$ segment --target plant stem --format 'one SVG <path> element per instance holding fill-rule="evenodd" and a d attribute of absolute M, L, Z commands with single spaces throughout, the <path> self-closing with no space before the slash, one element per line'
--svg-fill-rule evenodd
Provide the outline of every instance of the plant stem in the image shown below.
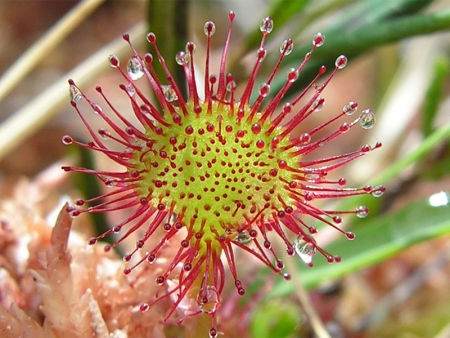
<path fill-rule="evenodd" d="M 31 46 L 5 73 L 0 80 L 0 101 L 46 56 L 50 54 L 55 47 L 71 32 L 88 16 L 99 6 L 106 0 L 83 0 L 78 4 L 55 24 L 48 32 Z"/>
<path fill-rule="evenodd" d="M 310 324 L 315 333 L 318 338 L 331 338 L 322 321 L 311 303 L 306 290 L 303 285 L 300 279 L 298 271 L 296 267 L 292 261 L 292 257 L 285 255 L 284 260 L 287 270 L 291 276 L 294 289 L 296 295 L 300 303 L 300 305 Z"/>
<path fill-rule="evenodd" d="M 12 150 L 56 115 L 59 109 L 69 100 L 67 79 L 73 78 L 79 86 L 84 86 L 110 67 L 106 57 L 113 52 L 119 58 L 129 52 L 129 47 L 120 36 L 115 40 L 101 49 L 74 69 L 61 78 L 9 118 L 0 125 L 0 135 L 2 135 L 2 141 L 0 144 L 0 159 L 10 151 Z M 144 40 L 143 37 L 146 31 L 145 23 L 138 24 L 129 31 L 132 42 L 136 48 L 141 47 Z"/>

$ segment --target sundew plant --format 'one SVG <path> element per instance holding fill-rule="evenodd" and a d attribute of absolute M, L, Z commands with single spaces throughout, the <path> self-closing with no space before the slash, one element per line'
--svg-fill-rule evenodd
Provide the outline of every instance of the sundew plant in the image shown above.
<path fill-rule="evenodd" d="M 115 43 L 96 53 L 100 56 L 80 65 L 66 77 L 72 114 L 67 115 L 86 130 L 75 129 L 62 134 L 62 142 L 73 154 L 63 160 L 61 175 L 53 172 L 32 184 L 27 191 L 46 190 L 73 176 L 72 200 L 62 207 L 51 235 L 33 218 L 18 217 L 26 206 L 39 216 L 51 209 L 25 200 L 40 201 L 23 190 L 2 207 L 3 269 L 2 294 L 14 290 L 3 302 L 1 332 L 10 337 L 21 335 L 50 337 L 85 336 L 143 337 L 296 336 L 390 336 L 405 331 L 427 336 L 446 331 L 446 322 L 435 313 L 432 327 L 406 323 L 389 324 L 391 310 L 411 306 L 427 285 L 440 285 L 433 273 L 446 264 L 448 245 L 444 236 L 449 228 L 445 179 L 448 129 L 442 111 L 448 67 L 445 57 L 427 53 L 427 48 L 445 55 L 447 47 L 430 36 L 417 41 L 410 39 L 400 48 L 392 42 L 445 30 L 450 24 L 450 13 L 438 2 L 398 1 L 394 6 L 375 1 L 321 3 L 277 1 L 266 6 L 253 27 L 244 28 L 247 16 L 226 9 L 223 3 L 215 14 L 198 2 L 148 2 L 148 28 L 141 25 L 123 30 Z M 65 34 L 65 22 L 82 19 L 98 5 L 84 0 L 59 22 L 54 31 Z M 413 259 L 422 246 L 408 247 L 429 239 L 436 251 L 424 259 Z M 41 121 L 30 119 L 30 127 L 8 135 L 15 141 Z M 100 81 L 100 62 L 107 65 L 104 74 L 115 72 L 114 80 Z M 27 114 L 27 106 L 4 124 L 7 131 L 11 123 Z M 52 38 L 35 48 L 43 54 Z M 427 70 L 418 83 L 416 74 L 421 66 Z M 144 3 L 135 2 L 143 21 Z M 6 73 L 4 92 L 13 87 Z M 5 141 L 5 154 L 16 144 Z M 423 316 L 432 314 L 424 307 Z"/>
<path fill-rule="evenodd" d="M 130 46 L 134 53 L 127 65 L 127 74 L 121 71 L 118 57 L 110 55 L 111 66 L 120 70 L 125 82 L 121 88 L 129 98 L 133 110 L 143 129 L 133 125 L 114 107 L 101 88 L 96 88 L 113 112 L 123 123 L 122 127 L 112 121 L 100 106 L 84 95 L 73 80 L 69 80 L 72 104 L 93 138 L 90 143 L 79 143 L 70 136 L 61 138 L 65 145 L 73 144 L 102 153 L 126 168 L 125 172 L 108 172 L 64 165 L 63 170 L 95 175 L 108 186 L 118 188 L 105 194 L 88 200 L 79 199 L 66 210 L 74 217 L 84 212 L 102 213 L 131 208 L 136 209 L 130 216 L 99 236 L 88 239 L 91 245 L 111 234 L 125 234 L 104 249 L 109 251 L 135 232 L 145 228 L 134 250 L 124 256 L 125 261 L 132 261 L 134 255 L 145 247 L 147 241 L 161 229 L 165 231 L 154 247 L 139 256 L 138 261 L 123 271 L 127 274 L 142 263 L 152 264 L 160 257 L 163 246 L 183 231 L 185 237 L 167 270 L 157 277 L 155 283 L 168 290 L 151 302 L 141 304 L 141 310 L 146 311 L 152 303 L 169 297 L 175 300 L 167 318 L 179 307 L 187 317 L 207 313 L 212 319 L 209 335 L 215 338 L 218 334 L 215 316 L 221 305 L 221 296 L 226 280 L 226 273 L 221 255 L 225 256 L 238 293 L 243 296 L 246 292 L 236 270 L 234 249 L 239 248 L 253 255 L 268 267 L 289 281 L 291 275 L 283 273 L 284 265 L 269 239 L 268 233 L 273 231 L 284 241 L 288 255 L 297 254 L 309 267 L 317 250 L 331 263 L 341 261 L 341 257 L 332 255 L 318 245 L 313 236 L 317 231 L 305 218 L 313 218 L 342 232 L 352 241 L 356 234 L 340 230 L 341 214 L 353 213 L 362 218 L 367 216 L 368 208 L 360 205 L 354 210 L 340 211 L 321 209 L 314 205 L 313 200 L 337 198 L 366 194 L 380 197 L 386 189 L 382 186 L 347 187 L 346 178 L 328 179 L 333 171 L 381 146 L 379 142 L 373 146 L 365 145 L 354 151 L 309 161 L 303 159 L 358 125 L 365 129 L 372 129 L 376 116 L 367 108 L 348 123 L 344 122 L 326 136 L 315 139 L 314 135 L 333 122 L 357 112 L 358 104 L 352 101 L 344 105 L 341 112 L 326 122 L 293 138 L 291 134 L 310 115 L 321 111 L 325 101 L 321 95 L 336 71 L 346 67 L 347 59 L 343 54 L 336 58 L 334 71 L 324 80 L 319 79 L 327 68 L 322 65 L 313 81 L 290 102 L 281 103 L 286 92 L 297 79 L 316 49 L 324 44 L 324 34 L 318 33 L 312 38 L 312 47 L 297 68 L 291 68 L 286 75 L 286 82 L 265 108 L 261 107 L 282 61 L 293 49 L 292 39 L 284 40 L 280 49 L 280 57 L 268 80 L 260 85 L 255 103 L 249 103 L 259 67 L 266 57 L 265 39 L 275 25 L 270 17 L 264 18 L 260 26 L 262 37 L 253 68 L 241 98 L 236 98 L 236 84 L 232 74 L 226 72 L 232 29 L 235 13 L 229 12 L 230 23 L 218 74 L 213 74 L 210 68 L 210 44 L 216 28 L 212 21 L 205 22 L 204 29 L 207 40 L 204 99 L 199 98 L 195 68 L 195 43 L 187 42 L 185 51 L 177 52 L 176 61 L 184 70 L 189 94 L 185 101 L 157 46 L 155 33 L 149 33 L 146 38 L 154 47 L 169 84 L 163 85 L 153 69 L 153 55 L 149 53 L 142 57 Z M 77 106 L 83 98 L 117 135 L 104 128 L 95 132 Z M 148 80 L 161 108 L 160 112 L 137 87 L 136 81 L 144 77 Z M 124 147 L 122 151 L 109 149 L 102 139 L 112 139 Z M 308 96 L 306 105 L 297 104 L 304 96 Z M 129 43 L 129 34 L 122 37 Z"/>

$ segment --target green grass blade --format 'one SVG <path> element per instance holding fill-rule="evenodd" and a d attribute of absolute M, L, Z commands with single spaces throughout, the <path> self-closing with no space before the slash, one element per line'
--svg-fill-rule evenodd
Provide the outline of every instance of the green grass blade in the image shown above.
<path fill-rule="evenodd" d="M 165 59 L 166 64 L 172 75 L 175 82 L 181 91 L 187 95 L 187 91 L 183 68 L 176 64 L 175 57 L 178 52 L 185 50 L 186 42 L 189 41 L 188 36 L 188 12 L 189 0 L 176 0 L 170 1 L 160 0 L 148 1 L 148 21 L 149 31 L 155 33 L 159 50 Z M 153 63 L 159 79 L 166 79 L 166 75 L 157 61 Z"/>
<path fill-rule="evenodd" d="M 299 260 L 298 265 L 305 287 L 312 288 L 327 280 L 339 278 L 349 273 L 383 261 L 391 257 L 414 244 L 450 233 L 450 205 L 432 206 L 431 199 L 426 199 L 408 205 L 394 214 L 375 218 L 365 223 L 364 227 L 355 231 L 357 235 L 356 240 L 351 242 L 344 237 L 329 245 L 326 249 L 333 254 L 339 254 L 342 258 L 342 262 L 337 264 L 328 264 L 323 257 L 316 257 L 313 268 L 308 268 Z M 291 283 L 281 282 L 274 287 L 272 294 L 278 296 L 290 294 L 294 291 Z M 442 197 L 450 198 L 448 194 L 442 193 Z"/>
<path fill-rule="evenodd" d="M 433 77 L 427 91 L 424 104 L 423 109 L 421 113 L 422 121 L 421 126 L 421 130 L 424 136 L 428 136 L 432 133 L 434 120 L 440 104 L 443 98 L 444 86 L 447 80 L 447 77 L 450 71 L 450 64 L 448 59 L 444 57 L 440 57 L 435 61 L 434 68 L 434 72 Z"/>
<path fill-rule="evenodd" d="M 314 55 L 302 72 L 298 81 L 295 82 L 291 89 L 291 92 L 297 92 L 306 86 L 316 74 L 320 66 L 324 64 L 330 69 L 334 68 L 334 61 L 338 55 L 344 54 L 351 59 L 375 48 L 386 44 L 396 42 L 401 40 L 407 38 L 444 31 L 450 29 L 450 10 L 445 10 L 440 12 L 414 15 L 386 21 L 373 23 L 352 31 L 331 32 L 326 34 L 326 41 L 324 45 L 315 51 Z M 297 64 L 299 59 L 303 59 L 304 55 L 310 50 L 311 45 L 309 45 L 294 50 L 287 60 L 294 60 Z M 280 77 L 279 80 L 273 83 L 271 92 L 276 93 L 284 83 L 285 79 Z"/>

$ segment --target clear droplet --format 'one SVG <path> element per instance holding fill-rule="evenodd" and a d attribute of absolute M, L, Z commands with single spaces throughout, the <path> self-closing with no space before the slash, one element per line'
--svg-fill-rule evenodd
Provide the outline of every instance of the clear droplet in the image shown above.
<path fill-rule="evenodd" d="M 294 240 L 293 246 L 298 256 L 302 259 L 304 263 L 308 265 L 312 265 L 312 261 L 314 256 L 316 252 L 316 248 L 315 241 L 312 237 L 300 235 L 295 241 Z"/>
<path fill-rule="evenodd" d="M 284 104 L 282 108 L 282 112 L 285 114 L 287 114 L 291 112 L 292 110 L 292 104 L 288 102 Z"/>
<path fill-rule="evenodd" d="M 244 232 L 239 233 L 234 240 L 237 242 L 238 242 L 245 245 L 246 244 L 250 243 L 252 240 L 252 238 L 247 231 L 242 231 Z"/>
<path fill-rule="evenodd" d="M 127 72 L 131 79 L 133 80 L 137 80 L 141 78 L 144 74 L 143 66 L 142 66 L 141 62 L 137 56 L 133 56 L 129 61 L 127 65 Z"/>
<path fill-rule="evenodd" d="M 266 83 L 263 83 L 260 87 L 259 93 L 262 97 L 266 97 L 269 94 L 270 90 L 270 85 Z"/>
<path fill-rule="evenodd" d="M 355 102 L 352 101 L 348 103 L 343 107 L 343 113 L 350 116 L 351 115 L 357 110 L 358 106 L 359 105 Z"/>
<path fill-rule="evenodd" d="M 355 213 L 358 218 L 365 218 L 368 214 L 368 208 L 365 206 L 359 206 L 355 209 Z"/>
<path fill-rule="evenodd" d="M 375 116 L 371 109 L 366 109 L 361 113 L 359 121 L 360 126 L 364 129 L 372 129 L 375 124 Z"/>
<path fill-rule="evenodd" d="M 345 55 L 340 55 L 336 60 L 335 62 L 335 66 L 339 69 L 344 69 L 347 64 L 348 59 L 347 58 Z"/>
<path fill-rule="evenodd" d="M 197 302 L 202 312 L 208 314 L 215 314 L 219 306 L 220 300 L 219 294 L 214 286 L 207 286 L 206 288 L 202 288 L 199 293 L 197 298 Z"/>
<path fill-rule="evenodd" d="M 91 103 L 91 107 L 92 107 L 94 113 L 97 114 L 101 114 L 103 112 L 101 107 L 97 104 L 95 103 Z"/>
<path fill-rule="evenodd" d="M 170 102 L 174 101 L 178 99 L 177 95 L 175 91 L 172 87 L 171 85 L 161 85 L 165 99 L 169 102 Z"/>
<path fill-rule="evenodd" d="M 317 112 L 321 110 L 324 106 L 325 102 L 324 98 L 317 98 L 312 105 L 311 108 L 314 112 Z"/>
<path fill-rule="evenodd" d="M 382 196 L 384 194 L 385 190 L 384 186 L 378 185 L 374 187 L 373 188 L 371 194 L 372 196 L 377 197 L 377 198 Z"/>
<path fill-rule="evenodd" d="M 99 136 L 103 139 L 107 139 L 110 135 L 110 132 L 102 128 L 101 127 L 98 131 Z"/>
<path fill-rule="evenodd" d="M 236 82 L 233 80 L 232 80 L 228 82 L 226 86 L 226 90 L 230 92 L 234 91 L 236 88 Z"/>
<path fill-rule="evenodd" d="M 126 85 L 125 88 L 127 92 L 130 96 L 134 96 L 136 93 L 135 88 L 132 83 L 130 83 Z"/>
<path fill-rule="evenodd" d="M 62 143 L 65 145 L 69 145 L 73 143 L 73 140 L 71 136 L 67 135 L 66 135 L 62 137 Z"/>
<path fill-rule="evenodd" d="M 283 51 L 285 55 L 289 55 L 292 52 L 293 48 L 293 43 L 291 39 L 287 39 L 289 40 L 284 40 L 280 48 L 280 53 L 283 53 Z"/>
<path fill-rule="evenodd" d="M 210 21 L 207 21 L 204 26 L 204 31 L 205 35 L 210 36 L 214 35 L 216 28 L 214 22 Z"/>
<path fill-rule="evenodd" d="M 209 332 L 209 338 L 217 338 L 218 336 L 217 330 L 213 328 L 211 328 Z"/>
<path fill-rule="evenodd" d="M 120 62 L 117 56 L 113 54 L 112 53 L 109 57 L 109 61 L 111 66 L 114 68 L 118 68 L 120 66 Z"/>
<path fill-rule="evenodd" d="M 339 129 L 341 133 L 345 133 L 350 130 L 350 125 L 347 123 L 343 123 L 340 127 Z"/>
<path fill-rule="evenodd" d="M 321 178 L 321 176 L 317 173 L 310 173 L 305 175 L 305 178 L 308 182 L 313 183 L 318 182 Z"/>
<path fill-rule="evenodd" d="M 191 54 L 193 55 L 196 49 L 196 45 L 192 42 L 187 42 L 185 49 L 186 55 L 191 55 Z"/>
<path fill-rule="evenodd" d="M 267 50 L 263 48 L 259 48 L 257 52 L 257 56 L 258 62 L 261 62 L 266 58 L 267 54 Z"/>
<path fill-rule="evenodd" d="M 176 62 L 178 65 L 182 65 L 182 66 L 187 64 L 188 60 L 188 55 L 183 51 L 181 51 L 177 53 L 175 57 Z"/>
<path fill-rule="evenodd" d="M 69 92 L 71 101 L 77 103 L 84 97 L 80 90 L 75 86 L 74 85 L 70 85 Z"/>
<path fill-rule="evenodd" d="M 154 43 L 156 43 L 156 36 L 153 32 L 149 32 L 147 35 L 147 41 L 153 44 Z"/>
<path fill-rule="evenodd" d="M 273 29 L 273 20 L 269 17 L 267 17 L 263 19 L 260 26 L 260 31 L 264 34 L 269 34 Z"/>
<path fill-rule="evenodd" d="M 314 36 L 314 37 L 312 41 L 314 46 L 317 47 L 319 47 L 323 45 L 325 40 L 325 36 L 320 32 Z"/>
<path fill-rule="evenodd" d="M 289 82 L 293 82 L 297 80 L 299 76 L 299 73 L 295 68 L 291 68 L 288 72 L 287 79 Z"/>
<path fill-rule="evenodd" d="M 300 135 L 299 140 L 301 144 L 306 144 L 310 142 L 311 142 L 311 135 L 308 133 L 302 133 L 304 134 Z"/>

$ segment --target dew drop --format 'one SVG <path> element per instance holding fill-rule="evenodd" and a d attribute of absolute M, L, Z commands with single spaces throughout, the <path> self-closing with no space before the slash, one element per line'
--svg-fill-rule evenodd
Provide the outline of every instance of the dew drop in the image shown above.
<path fill-rule="evenodd" d="M 234 240 L 235 241 L 239 243 L 244 244 L 244 245 L 250 243 L 252 240 L 252 238 L 247 231 L 243 231 L 236 236 Z"/>
<path fill-rule="evenodd" d="M 97 104 L 96 103 L 92 103 L 91 106 L 95 114 L 98 114 L 103 112 L 102 108 Z"/>
<path fill-rule="evenodd" d="M 136 93 L 135 89 L 132 83 L 130 83 L 126 85 L 125 88 L 128 94 L 132 97 L 136 94 Z"/>
<path fill-rule="evenodd" d="M 171 85 L 161 85 L 165 99 L 169 102 L 170 102 L 174 101 L 178 99 L 177 95 L 175 91 L 172 87 Z"/>
<path fill-rule="evenodd" d="M 99 136 L 103 139 L 107 139 L 110 135 L 110 132 L 102 128 L 101 127 L 98 131 Z"/>
<path fill-rule="evenodd" d="M 194 53 L 196 49 L 196 45 L 192 42 L 187 42 L 186 47 L 185 46 L 186 55 L 189 55 L 194 54 Z"/>
<path fill-rule="evenodd" d="M 382 185 L 378 185 L 374 187 L 373 188 L 371 194 L 372 196 L 377 197 L 377 198 L 382 196 L 386 190 L 385 187 L 381 186 Z"/>
<path fill-rule="evenodd" d="M 156 279 L 156 283 L 159 285 L 163 285 L 165 281 L 165 278 L 162 276 L 158 276 Z"/>
<path fill-rule="evenodd" d="M 80 90 L 74 85 L 70 85 L 69 92 L 71 101 L 75 103 L 77 103 L 84 97 Z"/>
<path fill-rule="evenodd" d="M 311 135 L 308 133 L 303 133 L 299 138 L 299 142 L 302 144 L 306 144 L 310 142 L 311 140 Z"/>
<path fill-rule="evenodd" d="M 156 42 L 156 35 L 152 32 L 151 32 L 147 34 L 147 40 L 148 42 L 153 44 L 154 43 Z"/>
<path fill-rule="evenodd" d="M 371 150 L 371 146 L 366 144 L 367 145 L 362 146 L 361 149 L 361 153 L 365 154 L 366 153 L 370 152 Z"/>
<path fill-rule="evenodd" d="M 147 261 L 149 264 L 153 264 L 156 259 L 156 258 L 155 254 L 149 254 L 147 257 Z"/>
<path fill-rule="evenodd" d="M 210 21 L 207 21 L 204 26 L 204 31 L 205 35 L 210 36 L 214 35 L 216 28 L 214 22 Z"/>
<path fill-rule="evenodd" d="M 188 62 L 188 55 L 183 51 L 181 51 L 176 54 L 175 59 L 177 64 L 182 66 L 187 64 Z"/>
<path fill-rule="evenodd" d="M 141 62 L 137 56 L 133 56 L 129 61 L 127 65 L 127 72 L 131 79 L 133 80 L 137 80 L 141 78 L 144 74 L 143 66 L 142 66 Z"/>
<path fill-rule="evenodd" d="M 153 55 L 150 53 L 146 53 L 145 52 L 144 59 L 147 64 L 152 64 L 153 60 Z"/>
<path fill-rule="evenodd" d="M 312 260 L 316 252 L 315 240 L 311 237 L 301 235 L 294 241 L 293 246 L 298 256 L 302 259 L 305 264 L 310 265 L 312 264 Z"/>
<path fill-rule="evenodd" d="M 283 53 L 284 51 L 284 55 L 288 55 L 292 52 L 293 48 L 293 43 L 291 39 L 287 39 L 286 41 L 285 39 L 280 48 L 280 53 Z"/>
<path fill-rule="evenodd" d="M 116 68 L 118 68 L 120 66 L 120 62 L 117 56 L 113 54 L 109 55 L 109 60 L 111 67 Z"/>
<path fill-rule="evenodd" d="M 325 40 L 325 36 L 322 33 L 318 32 L 314 37 L 312 41 L 314 46 L 317 47 L 319 47 L 323 45 Z"/>
<path fill-rule="evenodd" d="M 257 56 L 258 62 L 261 62 L 266 58 L 267 54 L 267 50 L 263 48 L 259 48 L 257 52 Z"/>
<path fill-rule="evenodd" d="M 273 20 L 269 17 L 267 17 L 263 19 L 260 26 L 260 31 L 264 34 L 270 34 L 273 29 Z"/>
<path fill-rule="evenodd" d="M 236 82 L 233 80 L 232 80 L 228 82 L 226 86 L 226 90 L 229 92 L 231 92 L 235 90 L 236 88 Z"/>
<path fill-rule="evenodd" d="M 275 261 L 275 265 L 277 269 L 282 270 L 280 269 L 284 269 L 285 265 L 283 261 L 280 259 L 276 259 Z"/>
<path fill-rule="evenodd" d="M 262 97 L 266 97 L 269 94 L 270 90 L 270 85 L 266 83 L 263 83 L 260 87 L 259 93 Z"/>
<path fill-rule="evenodd" d="M 345 55 L 341 55 L 336 59 L 335 64 L 336 68 L 339 69 L 344 69 L 347 64 L 348 59 L 347 58 Z"/>
<path fill-rule="evenodd" d="M 324 98 L 317 98 L 312 105 L 311 109 L 315 112 L 321 111 L 325 104 L 325 102 Z"/>
<path fill-rule="evenodd" d="M 354 240 L 356 237 L 354 233 L 352 232 L 346 232 L 345 234 L 348 239 L 350 240 Z"/>
<path fill-rule="evenodd" d="M 308 173 L 310 174 L 306 174 L 305 177 L 306 180 L 311 183 L 315 183 L 319 181 L 321 178 L 321 176 L 317 173 Z"/>
<path fill-rule="evenodd" d="M 372 129 L 375 124 L 375 116 L 371 109 L 367 109 L 363 111 L 360 116 L 359 121 L 360 126 L 364 129 Z"/>
<path fill-rule="evenodd" d="M 219 294 L 214 286 L 208 286 L 205 288 L 201 289 L 197 297 L 197 302 L 201 311 L 204 313 L 209 314 L 215 314 L 219 306 L 220 300 Z"/>
<path fill-rule="evenodd" d="M 140 310 L 142 312 L 146 312 L 149 308 L 149 304 L 145 303 L 143 303 L 142 305 L 141 303 Z"/>
<path fill-rule="evenodd" d="M 344 133 L 348 131 L 350 128 L 349 124 L 347 123 L 343 123 L 340 127 L 340 132 Z"/>
<path fill-rule="evenodd" d="M 209 332 L 209 338 L 217 338 L 218 336 L 217 330 L 213 328 L 211 328 Z"/>
<path fill-rule="evenodd" d="M 343 107 L 343 113 L 350 116 L 351 115 L 357 110 L 358 106 L 359 105 L 355 102 L 352 102 L 352 101 L 348 103 Z"/>
<path fill-rule="evenodd" d="M 284 104 L 282 108 L 283 113 L 286 114 L 290 113 L 292 110 L 292 104 L 288 102 Z"/>
<path fill-rule="evenodd" d="M 359 206 L 355 209 L 355 213 L 358 218 L 365 218 L 368 214 L 369 211 L 367 207 L 365 206 Z"/>
<path fill-rule="evenodd" d="M 62 143 L 65 145 L 69 145 L 73 143 L 73 140 L 71 136 L 67 135 L 66 135 L 62 137 Z"/>
<path fill-rule="evenodd" d="M 297 80 L 299 76 L 299 72 L 294 68 L 291 68 L 288 72 L 287 76 L 287 80 L 290 82 L 293 82 Z"/>

